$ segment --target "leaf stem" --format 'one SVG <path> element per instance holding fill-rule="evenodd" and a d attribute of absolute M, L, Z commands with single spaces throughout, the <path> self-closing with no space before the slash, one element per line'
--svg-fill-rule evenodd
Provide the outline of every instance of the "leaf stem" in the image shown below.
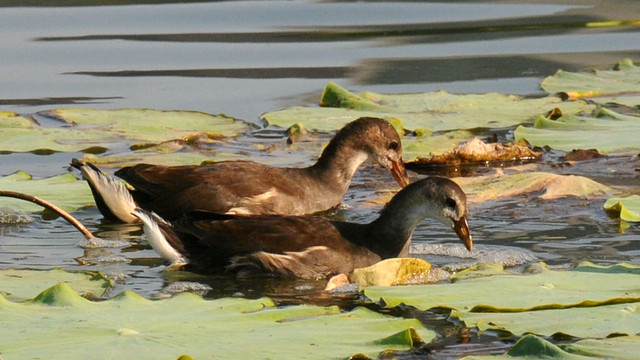
<path fill-rule="evenodd" d="M 17 192 L 0 190 L 0 197 L 10 197 L 19 199 L 31 202 L 53 211 L 59 215 L 72 225 L 82 233 L 86 239 L 93 239 L 94 235 L 78 220 L 65 211 L 53 204 L 47 201 L 34 196 L 22 193 Z"/>

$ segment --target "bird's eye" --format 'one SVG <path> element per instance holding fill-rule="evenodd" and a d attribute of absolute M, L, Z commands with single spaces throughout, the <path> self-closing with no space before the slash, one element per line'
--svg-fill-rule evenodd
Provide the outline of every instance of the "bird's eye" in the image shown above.
<path fill-rule="evenodd" d="M 394 151 L 398 149 L 399 145 L 397 142 L 393 141 L 389 144 L 389 149 Z"/>
<path fill-rule="evenodd" d="M 450 197 L 447 197 L 445 200 L 445 202 L 446 206 L 452 209 L 455 209 L 457 205 L 456 201 Z"/>

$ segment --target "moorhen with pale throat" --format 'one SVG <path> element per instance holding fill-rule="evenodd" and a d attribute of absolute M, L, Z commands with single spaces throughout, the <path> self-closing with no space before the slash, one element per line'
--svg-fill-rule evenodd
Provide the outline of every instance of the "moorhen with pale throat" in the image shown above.
<path fill-rule="evenodd" d="M 298 278 L 319 279 L 339 274 L 349 274 L 356 268 L 367 267 L 383 259 L 408 256 L 412 233 L 420 221 L 427 217 L 435 219 L 453 228 L 466 248 L 472 251 L 472 239 L 468 229 L 466 195 L 456 183 L 446 178 L 434 176 L 425 178 L 409 185 L 396 194 L 382 210 L 378 218 L 370 223 L 364 224 L 349 222 L 333 221 L 321 216 L 243 216 L 195 212 L 168 224 L 156 215 L 141 209 L 134 210 L 133 215 L 141 219 L 147 240 L 160 256 L 172 263 L 172 268 L 187 266 L 198 272 L 211 273 L 226 269 L 244 275 L 269 273 Z"/>
<path fill-rule="evenodd" d="M 132 213 L 136 207 L 157 213 L 166 220 L 176 219 L 188 212 L 196 210 L 219 213 L 250 215 L 276 214 L 283 215 L 302 215 L 328 210 L 340 204 L 356 171 L 369 157 L 390 171 L 400 186 L 405 186 L 410 183 L 402 161 L 402 150 L 401 139 L 393 126 L 383 119 L 364 117 L 349 123 L 342 128 L 328 144 L 315 164 L 305 168 L 274 167 L 250 161 L 224 161 L 199 165 L 171 166 L 140 164 L 119 169 L 115 174 L 135 188 L 131 191 L 119 180 L 104 174 L 91 164 L 73 158 L 71 165 L 79 169 L 88 182 L 100 212 L 107 218 L 129 223 L 139 221 Z"/>

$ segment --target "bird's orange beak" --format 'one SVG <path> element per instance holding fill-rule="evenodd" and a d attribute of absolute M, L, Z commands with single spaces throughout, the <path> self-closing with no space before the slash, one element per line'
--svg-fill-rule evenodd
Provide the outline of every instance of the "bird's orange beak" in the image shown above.
<path fill-rule="evenodd" d="M 396 161 L 391 160 L 391 166 L 390 170 L 394 178 L 401 187 L 404 187 L 410 184 L 410 181 L 403 163 L 401 159 Z"/>
<path fill-rule="evenodd" d="M 458 221 L 454 222 L 454 229 L 456 233 L 468 251 L 472 251 L 473 245 L 472 238 L 470 234 L 467 221 L 466 216 L 462 216 Z"/>

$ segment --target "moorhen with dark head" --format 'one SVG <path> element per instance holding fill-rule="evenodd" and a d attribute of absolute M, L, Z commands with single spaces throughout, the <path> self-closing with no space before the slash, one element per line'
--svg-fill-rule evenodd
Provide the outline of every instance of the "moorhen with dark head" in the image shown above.
<path fill-rule="evenodd" d="M 413 232 L 419 222 L 428 217 L 435 219 L 454 229 L 467 250 L 472 251 L 472 241 L 467 222 L 467 206 L 465 192 L 454 182 L 444 177 L 427 177 L 404 188 L 385 206 L 376 220 L 366 224 L 335 221 L 319 216 L 242 216 L 196 212 L 170 223 L 165 222 L 154 214 L 137 208 L 132 214 L 142 220 L 146 238 L 160 256 L 172 263 L 172 267 L 188 266 L 197 272 L 210 273 L 225 269 L 244 274 L 268 273 L 308 279 L 319 279 L 343 273 L 348 275 L 356 268 L 369 266 L 383 259 L 407 256 Z"/>
<path fill-rule="evenodd" d="M 196 210 L 219 213 L 251 215 L 275 214 L 284 215 L 302 215 L 328 210 L 340 204 L 358 167 L 370 157 L 391 172 L 400 186 L 406 186 L 409 182 L 402 160 L 402 147 L 399 135 L 387 121 L 377 118 L 364 117 L 356 120 L 344 126 L 329 143 L 315 164 L 305 168 L 286 168 L 274 167 L 250 161 L 226 161 L 196 165 L 170 167 L 161 165 L 141 164 L 120 169 L 115 174 L 136 189 L 131 191 L 118 180 L 104 174 L 91 164 L 73 158 L 71 165 L 79 169 L 89 184 L 99 209 L 106 218 L 115 219 L 128 223 L 137 221 L 137 217 L 131 215 L 136 207 L 157 213 L 164 219 L 173 220 L 188 212 Z"/>

